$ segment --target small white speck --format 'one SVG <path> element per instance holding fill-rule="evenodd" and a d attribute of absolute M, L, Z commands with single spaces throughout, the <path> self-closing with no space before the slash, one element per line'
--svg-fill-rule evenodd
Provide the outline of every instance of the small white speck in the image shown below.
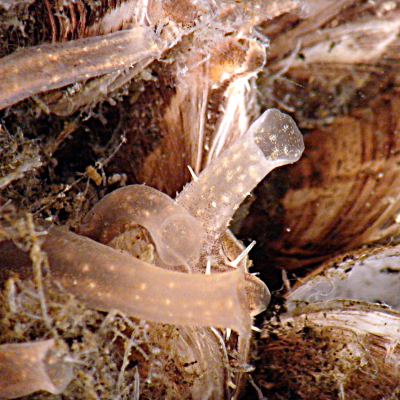
<path fill-rule="evenodd" d="M 235 390 L 237 387 L 232 381 L 229 381 L 227 384 L 230 388 Z"/>
<path fill-rule="evenodd" d="M 84 264 L 82 268 L 83 273 L 84 272 L 88 272 L 90 269 L 90 268 L 89 264 Z"/>
<path fill-rule="evenodd" d="M 212 259 L 208 258 L 206 268 L 205 274 L 207 275 L 211 274 L 211 260 Z"/>
<path fill-rule="evenodd" d="M 229 196 L 225 195 L 222 195 L 221 200 L 223 203 L 229 203 L 230 199 Z"/>
<path fill-rule="evenodd" d="M 233 299 L 229 299 L 228 301 L 227 299 L 226 305 L 228 309 L 232 309 L 234 305 L 233 301 L 231 300 Z"/>
<path fill-rule="evenodd" d="M 236 191 L 239 193 L 243 193 L 245 190 L 243 184 L 238 184 L 236 188 Z"/>

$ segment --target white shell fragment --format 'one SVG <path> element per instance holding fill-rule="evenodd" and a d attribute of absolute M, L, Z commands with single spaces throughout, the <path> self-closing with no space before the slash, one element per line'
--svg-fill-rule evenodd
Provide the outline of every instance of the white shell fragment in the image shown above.
<path fill-rule="evenodd" d="M 400 279 L 400 246 L 389 248 L 371 250 L 369 256 L 367 250 L 362 257 L 355 255 L 348 255 L 345 260 L 336 264 L 321 268 L 319 274 L 314 274 L 295 290 L 289 294 L 287 303 L 288 309 L 292 309 L 301 304 L 337 299 L 358 300 L 367 301 L 373 303 L 383 303 L 395 309 L 400 310 L 400 295 L 399 291 Z"/>

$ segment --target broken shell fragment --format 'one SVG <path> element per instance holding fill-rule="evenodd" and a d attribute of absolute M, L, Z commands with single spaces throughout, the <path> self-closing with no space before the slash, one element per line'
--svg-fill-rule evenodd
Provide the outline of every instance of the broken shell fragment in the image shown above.
<path fill-rule="evenodd" d="M 12 399 L 31 394 L 37 391 L 43 390 L 55 394 L 61 394 L 73 378 L 72 363 L 65 361 L 67 353 L 64 346 L 52 339 L 44 341 L 32 342 L 13 344 L 6 344 L 0 345 L 0 399 Z"/>
<path fill-rule="evenodd" d="M 336 299 L 357 300 L 367 301 L 373 303 L 380 302 L 400 311 L 400 246 L 393 247 L 381 247 L 349 253 L 344 256 L 339 257 L 323 265 L 307 277 L 298 281 L 291 292 L 287 296 L 287 306 L 290 311 L 299 305 Z"/>

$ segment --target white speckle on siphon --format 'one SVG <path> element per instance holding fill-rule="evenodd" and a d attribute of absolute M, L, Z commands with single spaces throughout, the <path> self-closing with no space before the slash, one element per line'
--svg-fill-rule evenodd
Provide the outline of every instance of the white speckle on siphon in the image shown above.
<path fill-rule="evenodd" d="M 234 212 L 247 195 L 265 175 L 275 168 L 298 160 L 304 148 L 302 136 L 293 120 L 275 108 L 265 112 L 244 135 L 210 164 L 191 184 L 187 185 L 175 201 L 157 190 L 141 185 L 128 186 L 115 191 L 101 200 L 92 210 L 80 231 L 85 237 L 55 227 L 50 230 L 42 247 L 48 254 L 52 274 L 69 290 L 90 307 L 107 311 L 118 309 L 131 316 L 157 322 L 191 326 L 203 326 L 234 329 L 245 338 L 249 338 L 251 330 L 251 319 L 245 285 L 257 278 L 245 275 L 243 268 L 221 273 L 207 273 L 207 262 L 212 267 L 217 254 L 222 253 L 222 237 Z M 149 232 L 155 244 L 157 253 L 164 263 L 159 267 L 107 246 L 114 238 L 137 224 L 144 226 Z M 264 310 L 269 300 L 269 294 L 265 284 L 260 281 L 256 309 Z M 178 272 L 181 265 L 186 265 L 189 273 Z M 165 269 L 165 264 L 176 266 L 175 270 Z"/>

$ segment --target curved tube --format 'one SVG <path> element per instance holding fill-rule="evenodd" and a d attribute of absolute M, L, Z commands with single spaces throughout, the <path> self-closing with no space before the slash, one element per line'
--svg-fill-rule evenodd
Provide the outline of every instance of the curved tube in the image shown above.
<path fill-rule="evenodd" d="M 300 157 L 304 149 L 303 138 L 296 124 L 292 118 L 276 109 L 270 109 L 263 113 L 251 126 L 247 132 L 238 139 L 225 151 L 215 159 L 203 171 L 196 180 L 187 185 L 175 200 L 203 223 L 206 232 L 200 257 L 205 257 L 210 254 L 210 250 L 220 245 L 221 237 L 228 225 L 236 210 L 249 193 L 269 172 L 280 166 L 297 161 Z"/>
<path fill-rule="evenodd" d="M 195 262 L 198 258 L 204 231 L 201 222 L 192 216 L 186 209 L 179 205 L 167 195 L 153 188 L 142 185 L 131 185 L 116 190 L 105 197 L 96 204 L 86 218 L 78 233 L 104 244 L 108 244 L 115 237 L 136 224 L 142 225 L 149 231 L 156 246 L 157 252 L 161 259 L 168 265 L 176 265 L 187 264 L 191 261 Z"/>
<path fill-rule="evenodd" d="M 266 111 L 252 126 L 248 131 L 206 168 L 196 181 L 185 187 L 176 202 L 157 190 L 141 185 L 133 185 L 119 189 L 108 195 L 94 207 L 79 232 L 95 240 L 56 228 L 51 229 L 42 247 L 48 254 L 52 273 L 68 290 L 91 307 L 107 311 L 118 309 L 133 317 L 142 318 L 157 322 L 194 326 L 210 326 L 235 329 L 244 339 L 250 335 L 251 316 L 264 310 L 269 300 L 269 292 L 264 283 L 255 278 L 244 280 L 245 272 L 242 268 L 229 272 L 209 274 L 187 274 L 165 270 L 154 266 L 100 243 L 108 244 L 117 236 L 137 224 L 144 226 L 150 233 L 156 245 L 158 254 L 163 261 L 172 265 L 186 263 L 201 272 L 205 260 L 215 261 L 212 256 L 220 254 L 222 243 L 221 238 L 233 214 L 250 190 L 275 168 L 298 160 L 304 148 L 302 137 L 294 121 L 276 109 Z"/>
<path fill-rule="evenodd" d="M 13 399 L 19 397 L 28 395 L 37 391 L 42 390 L 55 394 L 61 394 L 73 378 L 72 364 L 64 361 L 66 354 L 66 350 L 53 339 L 43 341 L 14 344 L 6 344 L 0 345 L 0 399 Z"/>
<path fill-rule="evenodd" d="M 244 271 L 239 269 L 232 272 L 207 275 L 189 274 L 165 270 L 146 263 L 132 256 L 96 242 L 90 239 L 59 228 L 54 227 L 49 231 L 42 248 L 48 255 L 52 276 L 56 277 L 65 288 L 90 307 L 106 311 L 117 309 L 133 317 L 146 319 L 156 322 L 194 326 L 210 326 L 233 329 L 245 337 L 249 336 L 251 323 L 245 290 Z"/>
<path fill-rule="evenodd" d="M 125 69 L 145 58 L 150 57 L 156 58 L 162 52 L 162 45 L 150 27 L 136 27 L 131 29 L 116 32 L 100 36 L 84 38 L 61 43 L 43 44 L 38 46 L 21 49 L 16 51 L 10 55 L 0 59 L 0 109 L 10 106 L 26 98 L 41 92 L 62 87 L 73 83 L 114 71 Z"/>

